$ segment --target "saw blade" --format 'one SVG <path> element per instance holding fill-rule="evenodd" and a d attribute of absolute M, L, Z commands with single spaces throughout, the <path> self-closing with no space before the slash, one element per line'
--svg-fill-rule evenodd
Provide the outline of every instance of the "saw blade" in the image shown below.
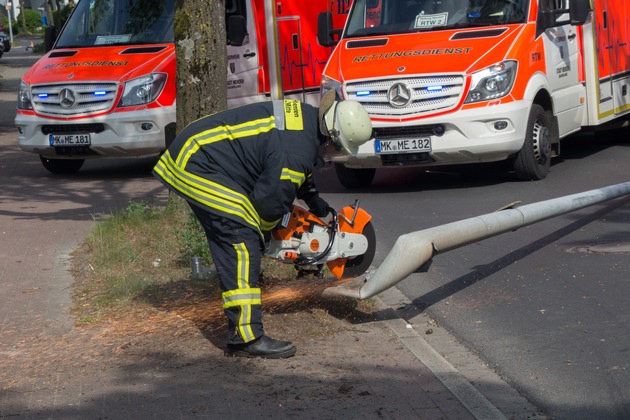
<path fill-rule="evenodd" d="M 376 246 L 376 237 L 374 228 L 371 222 L 368 222 L 365 226 L 362 233 L 367 238 L 368 246 L 366 252 L 362 255 L 351 258 L 346 262 L 343 273 L 342 278 L 352 278 L 360 276 L 368 270 L 374 258 Z"/>

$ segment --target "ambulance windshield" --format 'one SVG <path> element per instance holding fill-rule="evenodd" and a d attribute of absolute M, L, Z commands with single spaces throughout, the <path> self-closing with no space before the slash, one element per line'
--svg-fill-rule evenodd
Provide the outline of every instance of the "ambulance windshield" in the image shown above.
<path fill-rule="evenodd" d="M 406 33 L 422 31 L 432 31 L 457 28 L 480 27 L 520 23 L 526 22 L 527 14 L 529 7 L 529 0 L 355 0 L 349 15 L 344 37 L 352 37 Z"/>
<path fill-rule="evenodd" d="M 65 26 L 56 43 L 54 48 L 70 48 L 115 45 L 135 45 L 169 43 L 174 43 L 173 27 L 174 13 L 174 0 L 80 0 Z"/>

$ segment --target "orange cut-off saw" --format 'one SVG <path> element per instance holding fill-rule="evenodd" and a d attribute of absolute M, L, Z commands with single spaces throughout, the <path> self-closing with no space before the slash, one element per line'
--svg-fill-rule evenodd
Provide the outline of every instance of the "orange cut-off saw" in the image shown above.
<path fill-rule="evenodd" d="M 376 238 L 370 215 L 360 207 L 358 199 L 353 205 L 348 205 L 337 211 L 329 207 L 329 215 L 323 218 L 318 217 L 302 207 L 295 204 L 291 212 L 287 213 L 272 232 L 269 240 L 266 244 L 265 256 L 296 266 L 299 275 L 314 274 L 322 278 L 322 270 L 325 264 L 334 276 L 340 279 L 346 279 L 360 276 L 368 270 L 374 257 L 376 245 Z"/>

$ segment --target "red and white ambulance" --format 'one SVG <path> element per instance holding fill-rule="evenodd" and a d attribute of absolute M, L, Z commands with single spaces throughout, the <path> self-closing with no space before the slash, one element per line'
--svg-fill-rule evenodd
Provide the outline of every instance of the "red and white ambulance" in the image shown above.
<path fill-rule="evenodd" d="M 248 103 L 281 98 L 295 99 L 318 106 L 320 98 L 320 84 L 322 72 L 332 51 L 331 46 L 322 46 L 317 42 L 318 15 L 323 12 L 330 13 L 333 31 L 341 33 L 352 0 L 315 0 L 305 1 L 257 0 L 227 0 L 226 9 L 228 32 L 228 73 L 227 90 L 229 108 Z"/>
<path fill-rule="evenodd" d="M 18 94 L 16 123 L 20 148 L 26 151 L 39 154 L 44 167 L 54 173 L 71 173 L 80 169 L 86 159 L 109 157 L 143 157 L 159 155 L 174 137 L 176 125 L 176 64 L 173 30 L 174 0 L 156 0 L 147 8 L 146 3 L 135 0 L 80 0 L 52 47 L 24 76 Z M 317 44 L 317 17 L 320 12 L 329 11 L 338 27 L 342 27 L 349 8 L 348 0 L 313 0 L 306 3 L 269 0 L 226 0 L 228 72 L 227 89 L 229 107 L 287 96 L 318 104 L 321 73 L 333 48 Z"/>
<path fill-rule="evenodd" d="M 546 178 L 552 157 L 560 153 L 560 139 L 583 128 L 624 122 L 630 111 L 630 45 L 628 41 L 630 2 L 621 0 L 553 0 L 354 0 L 343 33 L 324 71 L 321 90 L 335 89 L 340 97 L 360 101 L 370 114 L 374 128 L 374 139 L 363 145 L 355 158 L 333 156 L 339 179 L 348 188 L 366 186 L 372 182 L 376 168 L 411 165 L 427 166 L 510 160 L 519 179 L 536 180 Z M 325 13 L 321 19 L 320 40 L 328 46 L 329 18 Z"/>

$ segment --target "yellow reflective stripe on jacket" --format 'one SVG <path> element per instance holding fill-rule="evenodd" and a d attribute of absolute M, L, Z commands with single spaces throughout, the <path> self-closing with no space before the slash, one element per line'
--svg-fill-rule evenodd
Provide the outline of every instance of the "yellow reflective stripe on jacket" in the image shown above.
<path fill-rule="evenodd" d="M 184 171 L 174 163 L 171 157 L 169 151 L 165 151 L 153 170 L 162 177 L 162 179 L 179 192 L 209 207 L 237 216 L 257 229 L 260 229 L 260 218 L 257 213 L 248 197 L 240 193 L 191 173 Z"/>
<path fill-rule="evenodd" d="M 222 295 L 223 300 L 224 304 L 223 307 L 226 308 L 234 307 L 244 305 L 252 305 L 261 304 L 261 288 L 246 288 L 244 289 L 237 289 L 225 292 Z"/>
<path fill-rule="evenodd" d="M 303 124 L 303 119 L 301 105 L 300 101 L 294 100 L 284 100 L 285 126 L 287 130 L 296 130 L 301 131 L 304 129 Z"/>
<path fill-rule="evenodd" d="M 261 218 L 260 221 L 260 229 L 264 231 L 269 231 L 272 229 L 280 222 L 281 218 L 274 221 L 267 221 Z"/>
<path fill-rule="evenodd" d="M 225 125 L 216 127 L 212 129 L 204 131 L 193 136 L 188 139 L 178 154 L 177 165 L 183 168 L 185 168 L 189 160 L 200 147 L 222 140 L 233 140 L 244 137 L 252 136 L 269 131 L 275 127 L 274 118 L 275 117 L 271 116 L 266 118 L 249 121 L 244 123 L 231 126 Z"/>
<path fill-rule="evenodd" d="M 290 168 L 283 168 L 281 174 L 280 179 L 283 180 L 287 180 L 297 185 L 298 187 L 302 185 L 306 178 L 306 175 L 303 173 L 289 169 Z"/>

